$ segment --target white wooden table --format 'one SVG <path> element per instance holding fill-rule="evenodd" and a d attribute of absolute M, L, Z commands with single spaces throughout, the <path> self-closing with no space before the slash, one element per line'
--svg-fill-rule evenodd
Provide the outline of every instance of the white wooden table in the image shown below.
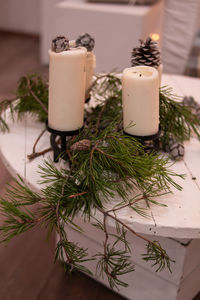
<path fill-rule="evenodd" d="M 200 181 L 199 161 L 200 163 L 200 143 L 195 136 L 191 141 L 185 144 L 185 154 L 184 161 L 178 162 L 170 168 L 180 174 L 186 174 L 186 180 L 176 179 L 179 184 L 183 186 L 183 191 L 173 190 L 173 194 L 162 197 L 158 200 L 169 207 L 164 207 L 153 205 L 149 208 L 149 214 L 150 218 L 147 219 L 140 216 L 128 208 L 118 214 L 119 217 L 136 231 L 154 240 L 158 240 L 176 262 L 172 267 L 172 275 L 167 269 L 160 273 L 155 273 L 150 264 L 143 261 L 140 256 L 141 252 L 145 253 L 145 245 L 143 241 L 130 235 L 129 238 L 131 242 L 132 252 L 132 258 L 135 263 L 136 269 L 134 273 L 125 276 L 125 280 L 129 283 L 129 287 L 120 289 L 120 293 L 129 299 L 140 300 L 190 300 L 197 294 L 200 289 Z M 43 165 L 43 157 L 39 157 L 30 162 L 26 156 L 32 152 L 33 144 L 44 126 L 30 117 L 26 118 L 16 123 L 10 123 L 10 133 L 1 134 L 0 141 L 0 149 L 1 155 L 6 166 L 14 177 L 17 173 L 24 178 L 33 188 L 38 190 L 40 186 L 38 182 L 40 178 L 38 171 L 38 164 Z M 200 79 L 179 76 L 163 75 L 162 85 L 168 85 L 172 87 L 177 95 L 192 95 L 200 104 Z M 81 219 L 77 218 L 77 222 L 85 229 L 84 237 L 76 232 L 70 232 L 71 239 L 78 240 L 82 246 L 88 247 L 91 254 L 99 251 L 102 246 L 103 236 L 99 231 L 88 224 L 83 223 Z M 37 150 L 39 151 L 49 146 L 49 134 L 47 131 L 40 141 Z M 52 153 L 47 153 L 44 158 L 52 157 Z M 109 225 L 111 231 L 115 224 L 111 222 Z M 106 284 L 101 278 L 95 278 Z M 96 269 L 91 263 L 90 268 Z"/>

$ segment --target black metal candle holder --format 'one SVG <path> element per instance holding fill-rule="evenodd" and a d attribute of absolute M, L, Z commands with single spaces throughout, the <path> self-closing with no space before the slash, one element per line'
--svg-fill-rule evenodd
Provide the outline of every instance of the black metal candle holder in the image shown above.
<path fill-rule="evenodd" d="M 85 99 L 85 103 L 88 104 L 91 99 L 90 95 Z"/>
<path fill-rule="evenodd" d="M 160 147 L 159 146 L 159 139 L 161 131 L 161 129 L 159 126 L 159 131 L 155 134 L 147 136 L 143 136 L 133 135 L 129 133 L 128 133 L 125 131 L 123 131 L 125 135 L 132 137 L 136 139 L 142 143 L 145 147 L 145 150 L 150 151 L 154 150 L 158 151 Z M 152 146 L 144 144 L 147 142 L 152 142 Z"/>
<path fill-rule="evenodd" d="M 71 131 L 61 131 L 53 129 L 52 128 L 48 126 L 48 122 L 47 121 L 46 126 L 47 130 L 51 133 L 50 139 L 50 143 L 53 150 L 54 160 L 54 162 L 58 162 L 59 160 L 59 158 L 61 158 L 67 161 L 69 158 L 66 152 L 67 142 L 67 137 L 78 135 L 83 129 L 83 127 L 79 129 Z M 58 136 L 60 137 L 61 141 L 60 148 L 56 140 Z"/>

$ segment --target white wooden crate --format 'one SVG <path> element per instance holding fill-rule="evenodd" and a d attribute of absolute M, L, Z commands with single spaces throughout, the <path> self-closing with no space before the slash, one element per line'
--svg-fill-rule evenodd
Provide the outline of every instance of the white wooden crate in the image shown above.
<path fill-rule="evenodd" d="M 120 278 L 129 284 L 128 288 L 121 287 L 119 291 L 120 294 L 128 299 L 135 300 L 191 300 L 197 294 L 200 289 L 200 284 L 199 280 L 200 272 L 200 240 L 190 240 L 180 241 L 169 238 L 155 237 L 155 240 L 160 242 L 162 246 L 166 249 L 170 257 L 177 262 L 171 264 L 172 270 L 172 274 L 166 269 L 161 272 L 155 272 L 150 263 L 143 261 L 141 255 L 146 249 L 145 242 L 136 237 L 130 236 L 129 234 L 129 239 L 132 250 L 131 260 L 135 263 L 135 271 Z M 76 232 L 69 228 L 66 228 L 70 240 L 76 242 L 78 241 L 79 245 L 88 249 L 89 254 L 92 255 L 103 251 L 103 240 L 104 238 L 102 233 L 89 224 L 84 223 L 80 220 L 76 219 L 76 223 L 78 223 L 85 232 L 84 234 Z M 84 264 L 95 274 L 95 279 L 109 287 L 106 277 L 103 278 L 96 275 L 96 264 L 93 260 Z M 151 240 L 152 236 L 143 235 Z"/>

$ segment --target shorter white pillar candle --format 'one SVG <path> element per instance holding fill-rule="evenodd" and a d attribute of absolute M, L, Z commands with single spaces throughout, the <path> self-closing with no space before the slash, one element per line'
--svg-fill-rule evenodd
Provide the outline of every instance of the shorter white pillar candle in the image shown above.
<path fill-rule="evenodd" d="M 49 98 L 48 121 L 48 125 L 53 129 L 61 131 L 70 131 L 80 129 L 83 125 L 84 106 L 85 96 L 85 66 L 86 56 L 87 50 L 83 47 L 76 48 L 71 48 L 68 50 L 57 53 L 49 49 L 50 64 L 49 62 Z"/>
<path fill-rule="evenodd" d="M 122 89 L 123 111 L 123 115 L 124 131 L 132 135 L 141 136 L 147 136 L 152 135 L 157 133 L 159 129 L 159 78 L 158 71 L 154 68 L 146 66 L 138 66 L 134 67 L 128 68 L 123 71 L 122 80 Z"/>
<path fill-rule="evenodd" d="M 96 57 L 93 52 L 94 51 L 88 51 L 86 57 L 86 70 L 85 68 L 86 72 L 86 96 L 85 94 L 86 100 L 89 96 L 89 93 L 88 93 L 92 83 L 94 72 L 94 70 L 96 66 Z"/>

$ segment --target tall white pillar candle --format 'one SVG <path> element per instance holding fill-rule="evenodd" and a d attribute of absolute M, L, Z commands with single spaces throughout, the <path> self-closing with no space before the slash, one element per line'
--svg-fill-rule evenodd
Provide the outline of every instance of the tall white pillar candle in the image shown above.
<path fill-rule="evenodd" d="M 154 68 L 146 66 L 138 66 L 134 67 L 128 68 L 123 71 L 122 80 L 122 89 L 123 111 L 123 116 L 124 130 L 129 134 L 139 136 L 147 136 L 152 135 L 157 133 L 159 129 L 159 78 L 158 71 Z"/>
<path fill-rule="evenodd" d="M 80 129 L 83 125 L 84 104 L 85 96 L 85 63 L 87 50 L 83 47 L 76 48 L 71 48 L 68 50 L 57 53 L 49 49 L 49 56 L 50 60 L 49 65 L 49 98 L 48 121 L 48 125 L 53 129 L 61 131 L 70 131 Z"/>
<path fill-rule="evenodd" d="M 94 70 L 96 66 L 96 57 L 93 52 L 94 51 L 88 51 L 86 57 L 86 99 L 88 98 L 89 94 L 88 92 L 91 86 L 94 73 Z"/>

